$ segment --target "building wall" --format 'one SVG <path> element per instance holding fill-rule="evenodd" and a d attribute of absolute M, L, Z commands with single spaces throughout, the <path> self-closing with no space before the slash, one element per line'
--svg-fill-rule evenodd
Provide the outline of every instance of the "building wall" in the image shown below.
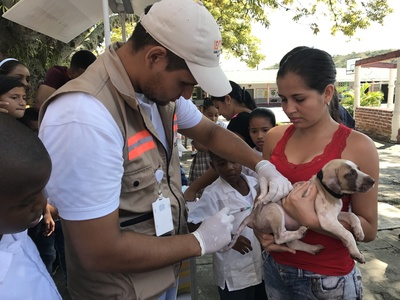
<path fill-rule="evenodd" d="M 385 108 L 377 107 L 358 107 L 355 111 L 355 115 L 356 129 L 368 135 L 368 136 L 383 140 L 384 141 L 390 141 L 391 137 L 392 126 L 393 110 Z"/>

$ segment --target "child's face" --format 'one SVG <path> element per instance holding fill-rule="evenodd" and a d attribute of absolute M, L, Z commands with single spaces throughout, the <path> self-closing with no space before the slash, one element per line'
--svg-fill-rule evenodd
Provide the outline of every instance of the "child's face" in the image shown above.
<path fill-rule="evenodd" d="M 231 162 L 227 160 L 220 157 L 212 157 L 212 167 L 215 169 L 219 176 L 227 182 L 232 185 L 236 184 L 239 180 L 241 175 L 242 165 L 238 163 Z"/>
<path fill-rule="evenodd" d="M 273 126 L 270 120 L 264 117 L 253 117 L 249 123 L 249 130 L 250 136 L 258 151 L 262 151 L 264 142 L 265 135 Z"/>
<path fill-rule="evenodd" d="M 204 110 L 203 114 L 209 119 L 215 123 L 217 122 L 219 115 L 218 109 L 215 106 L 211 106 Z"/>
<path fill-rule="evenodd" d="M 43 193 L 43 189 L 48 179 L 50 173 L 42 171 L 43 174 L 37 174 L 36 177 L 29 180 L 23 180 L 26 184 L 22 187 L 14 187 L 15 191 L 6 195 L 0 195 L 0 234 L 9 234 L 23 231 L 38 224 L 45 208 L 47 201 Z"/>
<path fill-rule="evenodd" d="M 0 96 L 0 100 L 3 101 L 7 102 L 10 104 L 5 108 L 8 110 L 8 114 L 13 117 L 15 118 L 19 118 L 23 117 L 25 112 L 26 106 L 26 92 L 24 87 L 15 87 L 6 93 Z"/>
<path fill-rule="evenodd" d="M 232 118 L 233 114 L 233 110 L 231 106 L 225 101 L 221 101 L 215 100 L 213 102 L 220 115 L 222 115 L 225 119 L 229 121 Z"/>
<path fill-rule="evenodd" d="M 30 87 L 31 87 L 30 77 L 30 73 L 28 69 L 23 65 L 22 64 L 18 64 L 9 74 L 6 74 L 11 77 L 16 77 L 20 79 L 20 80 L 25 86 Z"/>

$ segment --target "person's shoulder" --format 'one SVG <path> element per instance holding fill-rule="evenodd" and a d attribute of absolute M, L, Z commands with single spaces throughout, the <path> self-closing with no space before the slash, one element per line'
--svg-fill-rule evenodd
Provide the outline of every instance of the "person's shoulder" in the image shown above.
<path fill-rule="evenodd" d="M 62 73 L 66 73 L 68 68 L 66 66 L 62 66 L 56 65 L 51 67 L 47 70 L 46 74 Z"/>
<path fill-rule="evenodd" d="M 291 125 L 292 124 L 284 124 L 282 125 L 278 125 L 272 128 L 267 132 L 267 136 L 270 138 L 280 138 Z"/>
<path fill-rule="evenodd" d="M 349 147 L 356 148 L 360 148 L 365 149 L 365 147 L 371 147 L 375 149 L 376 149 L 376 147 L 374 141 L 367 135 L 361 132 L 356 130 L 352 130 L 347 140 L 347 144 Z"/>

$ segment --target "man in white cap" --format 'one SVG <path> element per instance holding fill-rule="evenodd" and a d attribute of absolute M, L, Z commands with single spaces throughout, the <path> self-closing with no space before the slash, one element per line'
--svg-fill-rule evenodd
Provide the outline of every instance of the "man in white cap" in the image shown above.
<path fill-rule="evenodd" d="M 233 216 L 225 209 L 204 222 L 196 232 L 188 234 L 186 220 L 187 215 L 182 193 L 177 143 L 177 129 L 184 135 L 195 139 L 219 155 L 257 170 L 262 186 L 262 200 L 275 200 L 287 194 L 291 188 L 290 183 L 278 173 L 272 165 L 264 161 L 238 137 L 205 118 L 190 101 L 194 86 L 198 84 L 209 94 L 220 96 L 230 93 L 230 85 L 219 65 L 221 35 L 215 20 L 199 0 L 163 0 L 156 3 L 141 18 L 128 42 L 113 44 L 78 78 L 67 83 L 45 102 L 41 110 L 40 137 L 50 153 L 53 164 L 53 171 L 46 191 L 59 210 L 65 236 L 67 252 L 68 287 L 73 299 L 176 299 L 176 282 L 180 261 L 220 250 L 230 242 Z"/>

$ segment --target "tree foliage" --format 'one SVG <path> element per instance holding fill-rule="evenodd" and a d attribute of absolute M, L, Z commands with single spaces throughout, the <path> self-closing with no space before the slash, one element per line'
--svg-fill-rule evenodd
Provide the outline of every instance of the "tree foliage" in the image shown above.
<path fill-rule="evenodd" d="M 371 84 L 367 83 L 365 83 L 361 85 L 360 90 L 360 106 L 375 107 L 376 107 L 380 106 L 382 101 L 384 97 L 384 95 L 382 91 L 372 91 L 374 92 L 369 91 Z M 354 90 L 350 90 L 342 93 L 343 98 L 341 102 L 341 103 L 345 109 L 346 108 L 353 117 L 354 113 Z"/>
<path fill-rule="evenodd" d="M 301 1 L 287 0 L 203 0 L 204 4 L 210 11 L 216 19 L 221 29 L 223 40 L 223 50 L 225 54 L 237 57 L 251 67 L 255 67 L 264 59 L 264 55 L 259 53 L 260 40 L 251 34 L 252 25 L 255 21 L 268 28 L 269 24 L 268 13 L 274 10 L 284 10 L 292 14 L 294 22 L 309 21 L 310 29 L 317 35 L 319 31 L 319 24 L 312 20 L 315 15 L 331 21 L 331 34 L 341 32 L 348 36 L 353 36 L 358 29 L 366 29 L 373 21 L 382 24 L 385 17 L 394 11 L 389 7 L 387 0 L 344 0 L 340 1 L 334 0 L 305 0 Z M 37 78 L 41 78 L 47 68 L 55 64 L 67 64 L 71 53 L 79 49 L 95 50 L 103 43 L 103 23 L 97 24 L 66 44 L 18 25 L 0 17 L 0 58 L 7 56 L 13 56 L 26 63 L 30 69 L 32 74 L 36 74 Z M 0 11 L 1 15 L 19 0 L 0 0 Z M 114 31 L 113 39 L 118 38 L 120 29 L 119 17 L 113 17 L 110 23 Z M 135 19 L 128 16 L 128 27 L 133 28 Z"/>

